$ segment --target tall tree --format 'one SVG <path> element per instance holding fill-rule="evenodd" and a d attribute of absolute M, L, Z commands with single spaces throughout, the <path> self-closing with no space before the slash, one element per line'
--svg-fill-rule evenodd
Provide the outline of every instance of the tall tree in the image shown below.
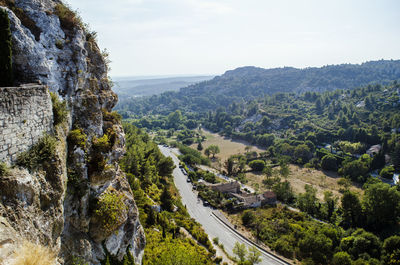
<path fill-rule="evenodd" d="M 381 229 L 386 227 L 395 225 L 398 221 L 400 217 L 400 192 L 396 188 L 384 183 L 378 183 L 369 185 L 365 192 L 363 200 L 363 205 L 365 210 L 366 216 L 366 220 L 369 227 L 376 229 Z"/>
<path fill-rule="evenodd" d="M 233 249 L 233 253 L 236 255 L 237 255 L 241 262 L 243 262 L 245 261 L 245 257 L 247 253 L 247 252 L 246 248 L 244 244 L 245 243 L 241 244 L 238 242 L 236 242 Z"/>
<path fill-rule="evenodd" d="M 168 185 L 165 185 L 162 193 L 160 197 L 161 203 L 162 210 L 163 209 L 167 211 L 172 211 L 173 207 L 173 198 L 169 188 Z"/>
<path fill-rule="evenodd" d="M 252 265 L 257 264 L 261 262 L 261 257 L 260 259 L 261 253 L 255 246 L 252 246 L 248 248 L 248 254 L 247 258 L 248 262 Z"/>
<path fill-rule="evenodd" d="M 209 147 L 205 149 L 205 153 L 206 155 L 210 155 L 210 153 L 213 157 L 214 159 L 215 157 L 215 155 L 221 152 L 220 151 L 220 150 L 218 146 L 216 145 L 210 145 Z"/>
<path fill-rule="evenodd" d="M 343 218 L 343 222 L 345 227 L 356 227 L 360 225 L 360 223 L 362 215 L 362 209 L 360 201 L 357 195 L 353 192 L 346 190 L 348 191 L 345 191 L 341 200 L 342 208 L 343 212 L 342 216 Z"/>

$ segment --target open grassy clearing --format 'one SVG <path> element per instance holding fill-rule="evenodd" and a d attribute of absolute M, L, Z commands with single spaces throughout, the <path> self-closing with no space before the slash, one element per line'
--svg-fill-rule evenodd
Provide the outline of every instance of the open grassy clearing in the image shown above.
<path fill-rule="evenodd" d="M 203 129 L 199 132 L 207 138 L 202 144 L 204 148 L 203 153 L 206 148 L 211 145 L 215 145 L 219 146 L 221 152 L 215 156 L 222 162 L 222 163 L 226 161 L 231 155 L 242 154 L 246 153 L 246 147 L 251 146 L 251 151 L 255 151 L 259 153 L 261 152 L 265 152 L 265 150 L 259 148 L 254 146 L 249 145 L 249 143 L 242 141 L 238 141 L 223 137 L 216 133 L 213 133 L 209 131 Z M 193 148 L 197 149 L 197 143 L 190 146 Z"/>
<path fill-rule="evenodd" d="M 296 194 L 303 193 L 305 192 L 304 186 L 307 184 L 311 185 L 317 189 L 317 196 L 321 201 L 324 197 L 324 191 L 329 190 L 337 197 L 339 198 L 343 195 L 339 191 L 341 187 L 338 183 L 339 177 L 336 173 L 330 172 L 326 172 L 319 170 L 307 168 L 303 168 L 296 165 L 289 165 L 290 171 L 290 176 L 287 178 Z M 259 188 L 259 193 L 265 190 L 262 184 L 262 181 L 264 177 L 262 173 L 248 172 L 250 173 L 246 173 L 246 177 L 248 180 L 248 185 L 256 189 Z M 354 184 L 349 189 L 362 195 L 362 189 Z M 279 166 L 274 169 L 279 170 Z"/>

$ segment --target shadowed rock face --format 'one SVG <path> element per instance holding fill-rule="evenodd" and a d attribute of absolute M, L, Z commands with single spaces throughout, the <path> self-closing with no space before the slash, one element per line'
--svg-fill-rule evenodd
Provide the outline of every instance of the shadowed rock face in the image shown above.
<path fill-rule="evenodd" d="M 137 263 L 141 263 L 145 241 L 143 229 L 139 221 L 137 208 L 128 182 L 118 164 L 119 158 L 124 154 L 125 146 L 124 134 L 120 121 L 110 118 L 109 114 L 118 100 L 111 88 L 107 76 L 107 65 L 96 43 L 77 22 L 72 29 L 63 28 L 56 9 L 60 2 L 47 0 L 15 0 L 15 6 L 5 7 L 10 18 L 13 44 L 13 61 L 18 83 L 39 81 L 50 90 L 59 94 L 61 99 L 68 103 L 69 116 L 67 122 L 53 129 L 58 139 L 56 154 L 48 171 L 30 172 L 24 169 L 12 170 L 7 177 L 1 178 L 1 187 L 9 187 L 1 190 L 0 215 L 4 217 L 20 237 L 49 246 L 58 253 L 60 263 L 66 263 L 73 258 L 78 257 L 92 264 L 98 264 L 105 256 L 106 251 L 122 260 L 127 250 L 132 253 Z M 112 227 L 105 230 L 104 225 L 96 214 L 99 198 L 110 190 L 120 193 L 126 209 L 122 218 Z M 67 141 L 68 131 L 78 128 L 88 137 L 84 148 Z M 28 27 L 23 25 L 20 18 L 13 12 L 13 8 L 19 8 L 35 24 Z M 99 149 L 94 143 L 106 133 L 110 139 L 107 148 Z M 101 159 L 101 169 L 96 163 Z"/>

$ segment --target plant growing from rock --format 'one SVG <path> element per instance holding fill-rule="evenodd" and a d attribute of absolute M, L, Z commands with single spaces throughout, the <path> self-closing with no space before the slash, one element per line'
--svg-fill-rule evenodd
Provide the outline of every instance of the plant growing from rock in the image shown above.
<path fill-rule="evenodd" d="M 67 139 L 69 145 L 78 147 L 84 150 L 85 150 L 87 142 L 87 136 L 80 127 L 76 129 L 70 131 Z"/>
<path fill-rule="evenodd" d="M 97 208 L 94 214 L 101 220 L 102 228 L 108 233 L 110 233 L 116 229 L 120 225 L 123 223 L 125 214 L 126 216 L 127 207 L 124 202 L 124 195 L 119 193 L 114 189 L 110 189 L 105 192 L 100 196 L 97 204 Z"/>
<path fill-rule="evenodd" d="M 2 176 L 6 176 L 8 174 L 9 170 L 8 166 L 3 162 L 0 162 L 0 177 Z"/>
<path fill-rule="evenodd" d="M 62 123 L 67 120 L 68 111 L 67 106 L 65 101 L 60 101 L 56 93 L 54 93 L 50 92 L 51 99 L 52 101 L 53 111 L 54 123 L 53 121 L 54 126 L 55 126 Z"/>
<path fill-rule="evenodd" d="M 57 140 L 54 136 L 46 135 L 38 140 L 39 141 L 28 150 L 18 155 L 16 163 L 19 166 L 26 168 L 31 172 L 40 168 L 44 166 L 44 163 L 49 163 L 55 157 Z"/>

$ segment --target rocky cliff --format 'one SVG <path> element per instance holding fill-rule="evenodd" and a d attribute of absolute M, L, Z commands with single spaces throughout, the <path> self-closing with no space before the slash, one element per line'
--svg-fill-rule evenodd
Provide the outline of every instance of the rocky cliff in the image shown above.
<path fill-rule="evenodd" d="M 7 11 L 11 24 L 13 51 L 13 67 L 17 82 L 22 83 L 38 82 L 48 87 L 53 94 L 53 105 L 54 125 L 43 138 L 25 143 L 16 163 L 7 154 L 4 161 L 11 161 L 10 169 L 0 177 L 0 261 L 12 264 L 13 253 L 23 240 L 47 246 L 58 256 L 58 261 L 62 264 L 82 263 L 99 264 L 108 255 L 121 261 L 126 254 L 131 254 L 140 265 L 145 242 L 143 229 L 139 222 L 138 213 L 129 184 L 119 167 L 118 161 L 124 153 L 125 141 L 120 119 L 111 111 L 118 99 L 111 89 L 107 73 L 107 60 L 97 46 L 94 33 L 86 29 L 80 18 L 59 1 L 43 0 L 0 0 L 0 8 Z M 29 115 L 41 114 L 41 110 L 28 104 Z M 26 129 L 23 122 L 14 125 Z M 45 152 L 43 157 L 43 151 L 52 148 L 52 152 Z M 18 117 L 18 121 L 30 120 Z M 2 138 L 8 138 L 3 131 Z M 14 105 L 21 101 L 15 100 Z"/>

